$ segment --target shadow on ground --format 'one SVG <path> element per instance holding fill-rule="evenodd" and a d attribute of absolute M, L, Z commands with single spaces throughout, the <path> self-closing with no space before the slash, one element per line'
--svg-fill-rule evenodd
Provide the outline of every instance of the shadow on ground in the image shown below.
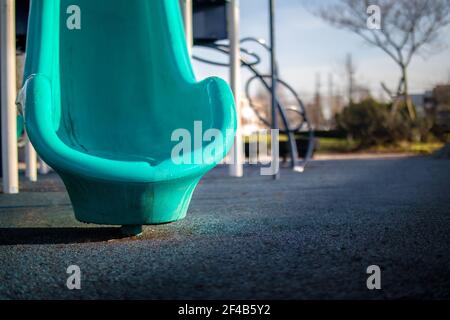
<path fill-rule="evenodd" d="M 112 228 L 0 228 L 0 246 L 9 245 L 36 245 L 59 244 L 75 244 L 84 243 L 101 242 L 123 238 L 120 232 L 120 228 L 116 228 L 110 227 Z"/>

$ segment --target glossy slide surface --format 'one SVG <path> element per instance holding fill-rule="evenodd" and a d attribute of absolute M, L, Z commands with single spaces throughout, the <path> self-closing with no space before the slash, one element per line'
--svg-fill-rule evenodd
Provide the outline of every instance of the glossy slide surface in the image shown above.
<path fill-rule="evenodd" d="M 69 192 L 77 218 L 82 221 L 103 224 L 136 225 L 171 222 L 185 216 L 195 186 L 204 174 L 222 160 L 231 147 L 236 129 L 236 116 L 232 94 L 227 84 L 219 78 L 210 78 L 200 82 L 196 82 L 187 52 L 178 0 L 32 0 L 24 87 L 23 91 L 26 127 L 29 136 L 40 156 L 60 174 Z M 209 129 L 218 129 L 224 137 L 220 143 L 219 152 L 206 152 L 212 141 L 201 139 L 201 143 L 192 144 L 190 159 L 202 159 L 206 161 L 180 164 L 173 161 L 172 152 L 179 141 L 172 141 L 172 135 L 178 129 L 184 129 L 194 140 L 199 122 L 203 133 Z"/>

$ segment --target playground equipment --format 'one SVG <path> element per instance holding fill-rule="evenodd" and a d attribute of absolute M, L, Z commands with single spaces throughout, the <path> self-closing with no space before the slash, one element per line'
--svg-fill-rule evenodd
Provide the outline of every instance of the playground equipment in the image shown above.
<path fill-rule="evenodd" d="M 15 107 L 16 89 L 16 45 L 15 41 L 16 37 L 15 32 L 15 4 L 13 0 L 0 0 L 0 35 L 1 81 L 1 101 L 2 161 L 2 169 L 3 191 L 5 193 L 13 194 L 18 193 L 19 189 L 18 166 L 17 134 L 17 112 Z"/>
<path fill-rule="evenodd" d="M 22 96 L 28 135 L 39 154 L 62 178 L 70 196 L 77 219 L 87 223 L 122 225 L 124 234 L 139 234 L 143 224 L 157 224 L 178 220 L 185 216 L 194 189 L 204 174 L 222 160 L 232 146 L 234 136 L 227 135 L 226 131 L 236 131 L 236 118 L 233 97 L 228 85 L 222 79 L 212 78 L 196 83 L 189 59 L 178 1 L 118 0 L 32 1 L 24 86 Z M 194 133 L 194 121 L 202 121 L 203 131 L 212 128 L 220 130 L 225 138 L 221 150 L 212 156 L 206 153 L 207 141 L 193 148 L 191 157 L 212 158 L 204 163 L 174 165 L 171 152 L 176 143 L 170 140 L 172 133 L 180 127 Z"/>
<path fill-rule="evenodd" d="M 2 143 L 2 153 L 0 157 L 1 168 L 0 169 L 0 174 L 3 178 L 3 193 L 17 193 L 19 188 L 18 183 L 18 152 L 13 151 L 18 148 L 25 147 L 26 160 L 27 166 L 27 177 L 33 181 L 35 176 L 33 169 L 36 163 L 36 159 L 33 159 L 34 150 L 24 134 L 24 125 L 22 116 L 18 115 L 15 107 L 16 87 L 16 60 L 20 60 L 23 55 L 25 49 L 27 22 L 28 18 L 29 0 L 19 0 L 16 7 L 14 0 L 0 0 L 1 4 L 0 8 L 1 16 L 0 20 L 2 33 L 0 37 L 1 43 L 0 47 L 2 60 L 1 69 L 1 79 L 2 115 L 1 129 Z M 14 121 L 15 123 L 16 132 L 14 132 Z M 17 69 L 21 69 L 18 64 Z"/>
<path fill-rule="evenodd" d="M 0 37 L 0 44 L 3 66 L 0 70 L 3 81 L 1 93 L 2 101 L 2 112 L 5 116 L 2 121 L 1 134 L 3 142 L 0 160 L 4 160 L 1 167 L 5 173 L 3 177 L 3 193 L 17 193 L 19 189 L 19 175 L 16 148 L 25 146 L 25 154 L 26 176 L 32 181 L 36 181 L 38 170 L 40 174 L 46 174 L 50 168 L 39 158 L 39 167 L 37 163 L 38 159 L 34 149 L 26 135 L 22 135 L 23 120 L 20 116 L 13 120 L 16 110 L 14 103 L 16 95 L 15 82 L 16 84 L 15 59 L 16 54 L 13 43 L 17 44 L 17 52 L 23 52 L 26 45 L 26 33 L 30 0 L 0 0 L 1 4 L 0 9 L 2 17 L 0 30 L 7 36 Z M 236 104 L 239 107 L 240 87 L 240 64 L 238 58 L 239 41 L 237 36 L 239 23 L 238 0 L 229 0 L 229 9 L 230 41 L 236 48 L 236 54 L 229 59 L 234 61 L 230 69 L 231 80 L 230 85 L 235 94 Z M 243 150 L 241 138 L 238 134 L 235 138 L 236 142 L 230 155 L 233 159 L 230 165 L 230 175 L 238 177 L 243 176 Z M 192 47 L 193 38 L 192 17 L 192 10 L 193 0 L 179 0 L 183 11 L 187 43 L 189 54 Z M 16 124 L 17 126 L 17 134 L 21 136 L 18 144 L 16 138 Z"/>
<path fill-rule="evenodd" d="M 258 118 L 263 124 L 272 129 L 278 129 L 278 115 L 280 115 L 283 126 L 280 130 L 281 134 L 287 134 L 292 167 L 294 171 L 303 172 L 314 151 L 314 133 L 306 112 L 306 108 L 298 95 L 290 85 L 279 77 L 276 58 L 275 37 L 275 0 L 269 0 L 269 11 L 270 21 L 269 25 L 271 42 L 269 46 L 264 40 L 250 37 L 239 40 L 239 54 L 233 53 L 237 46 L 225 40 L 228 38 L 224 7 L 227 1 L 197 0 L 194 3 L 194 44 L 201 47 L 212 49 L 226 55 L 237 56 L 239 64 L 247 68 L 253 75 L 247 81 L 245 85 L 245 95 Z M 257 79 L 271 96 L 271 119 L 264 118 L 256 107 L 251 94 L 251 86 Z M 271 70 L 270 74 L 262 74 L 256 67 L 263 61 L 259 55 L 242 46 L 249 43 L 257 44 L 269 54 Z M 296 135 L 306 133 L 308 141 L 303 160 L 299 162 L 299 154 L 296 142 Z M 278 97 L 277 92 L 278 88 L 286 90 L 294 99 L 295 105 L 285 106 Z M 193 59 L 208 64 L 229 68 L 230 64 L 193 55 Z M 289 113 L 295 114 L 296 126 L 290 120 Z M 204 25 L 210 26 L 207 30 Z"/>
<path fill-rule="evenodd" d="M 236 108 L 239 115 L 241 91 L 241 66 L 248 67 L 241 59 L 245 54 L 245 50 L 241 52 L 241 43 L 239 37 L 239 28 L 240 16 L 238 0 L 179 0 L 183 9 L 188 51 L 190 54 L 194 35 L 197 42 L 202 37 L 204 45 L 219 39 L 228 38 L 227 48 L 221 47 L 229 53 L 230 86 L 234 94 Z M 14 101 L 16 94 L 14 86 L 15 82 L 15 72 L 13 67 L 2 68 L 1 72 L 3 81 L 2 86 L 2 113 L 8 116 L 3 117 L 2 136 L 4 143 L 2 147 L 3 170 L 5 174 L 3 178 L 3 193 L 18 193 L 18 162 L 16 154 L 17 144 L 15 126 L 19 132 L 23 122 L 14 120 L 16 112 L 14 105 Z M 15 41 L 19 46 L 19 51 L 24 48 L 26 20 L 28 5 L 28 0 L 0 0 L 3 4 L 0 8 L 2 12 L 1 27 L 2 33 L 8 36 L 0 37 L 2 53 L 3 65 L 13 66 L 15 53 L 12 49 Z M 241 135 L 236 135 L 232 151 L 229 155 L 229 172 L 232 177 L 243 177 L 244 147 Z M 312 148 L 312 130 L 308 129 L 309 123 L 302 120 L 302 127 L 295 125 L 291 122 L 287 125 L 290 129 L 288 148 L 291 152 L 291 158 L 295 159 L 294 140 L 300 130 L 302 135 L 308 134 L 308 150 L 300 149 L 301 156 L 306 159 Z M 30 143 L 25 143 L 27 176 L 33 182 L 37 177 L 36 153 Z M 285 114 L 294 113 L 294 120 L 301 120 L 302 108 L 300 98 L 296 109 L 290 106 L 278 105 L 277 99 L 274 99 L 276 105 L 271 110 L 280 109 L 281 121 L 281 133 L 286 132 L 283 109 Z M 264 76 L 265 82 L 261 82 L 266 89 L 275 92 L 275 88 L 271 84 L 271 76 L 277 77 L 277 73 L 272 73 L 270 77 Z M 277 123 L 270 118 L 264 119 L 257 111 L 257 114 L 261 121 L 269 127 L 276 127 Z M 14 10 L 17 14 L 17 43 L 14 38 Z M 305 163 L 292 161 L 293 167 L 302 170 Z M 47 166 L 41 161 L 39 167 L 39 173 L 44 172 Z M 274 58 L 274 46 L 264 45 Z M 285 87 L 282 80 L 278 79 L 275 83 L 281 88 Z M 274 17 L 274 0 L 271 1 L 271 17 Z M 280 152 L 287 147 L 283 141 L 280 146 Z M 271 18 L 270 29 L 273 30 L 275 24 Z M 253 99 L 247 94 L 251 103 L 253 103 Z M 262 80 L 259 76 L 252 80 Z M 65 17 L 66 12 L 62 12 L 62 17 Z M 268 4 L 269 0 L 260 4 Z M 285 89 L 294 94 L 293 90 Z M 252 66 L 256 71 L 256 64 Z M 12 9 L 15 4 L 17 9 Z M 250 81 L 251 84 L 258 82 Z M 241 117 L 237 117 L 238 122 Z M 23 138 L 27 138 L 25 134 Z"/>

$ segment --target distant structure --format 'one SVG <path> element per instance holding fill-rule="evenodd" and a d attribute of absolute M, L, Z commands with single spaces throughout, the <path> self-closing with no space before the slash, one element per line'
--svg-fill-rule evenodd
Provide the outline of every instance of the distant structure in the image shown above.
<path fill-rule="evenodd" d="M 250 105 L 249 100 L 245 97 L 241 97 L 241 128 L 242 134 L 246 136 L 251 135 L 259 131 L 267 128 L 263 122 L 259 120 L 258 116 L 254 110 Z M 260 100 L 254 102 L 254 104 L 265 105 L 264 107 L 258 108 L 258 112 L 265 112 L 264 116 L 267 116 L 267 112 L 268 108 L 267 101 L 258 101 Z"/>
<path fill-rule="evenodd" d="M 415 94 L 411 94 L 410 98 L 414 105 L 417 111 L 417 114 L 422 117 L 431 117 L 435 120 L 435 124 L 439 129 L 439 131 L 446 132 L 450 132 L 450 84 L 443 85 L 437 85 L 434 89 L 427 91 L 423 93 Z"/>
<path fill-rule="evenodd" d="M 416 109 L 417 114 L 420 116 L 425 116 L 433 111 L 434 105 L 433 91 L 426 91 L 425 93 L 419 94 L 412 94 L 411 93 L 410 98 Z"/>
<path fill-rule="evenodd" d="M 350 54 L 347 54 L 345 68 L 346 66 L 347 79 L 348 83 L 347 87 L 348 93 L 348 104 L 350 105 L 354 103 L 354 99 L 355 81 L 354 79 L 356 71 L 355 64 L 354 66 L 352 54 L 348 53 Z"/>
<path fill-rule="evenodd" d="M 364 100 L 368 99 L 372 97 L 372 93 L 371 93 L 370 89 L 362 85 L 355 85 L 353 92 L 353 101 L 356 103 L 358 103 Z"/>
<path fill-rule="evenodd" d="M 450 132 L 450 84 L 442 85 L 436 86 L 433 90 L 432 94 L 434 102 L 435 110 L 435 118 L 436 124 L 442 131 L 446 132 Z"/>
<path fill-rule="evenodd" d="M 306 105 L 306 109 L 309 115 L 314 130 L 326 130 L 327 126 L 324 115 L 323 108 L 323 104 L 321 90 L 321 78 L 318 72 L 316 75 L 316 86 L 314 98 L 312 102 Z"/>

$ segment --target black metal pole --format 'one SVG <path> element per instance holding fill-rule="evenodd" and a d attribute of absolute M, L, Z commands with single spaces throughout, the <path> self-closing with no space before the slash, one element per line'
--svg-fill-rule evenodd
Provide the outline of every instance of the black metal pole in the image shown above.
<path fill-rule="evenodd" d="M 276 60 L 276 47 L 275 24 L 275 0 L 269 0 L 270 4 L 269 14 L 270 18 L 270 24 L 269 22 L 270 32 L 271 56 L 271 93 L 272 99 L 271 103 L 272 113 L 272 129 L 274 130 L 278 129 L 278 125 L 277 94 L 277 86 L 278 78 Z M 279 171 L 273 176 L 274 180 L 279 178 Z M 273 141 L 270 143 L 278 143 L 278 141 Z M 279 157 L 279 155 L 277 154 L 274 156 Z"/>

